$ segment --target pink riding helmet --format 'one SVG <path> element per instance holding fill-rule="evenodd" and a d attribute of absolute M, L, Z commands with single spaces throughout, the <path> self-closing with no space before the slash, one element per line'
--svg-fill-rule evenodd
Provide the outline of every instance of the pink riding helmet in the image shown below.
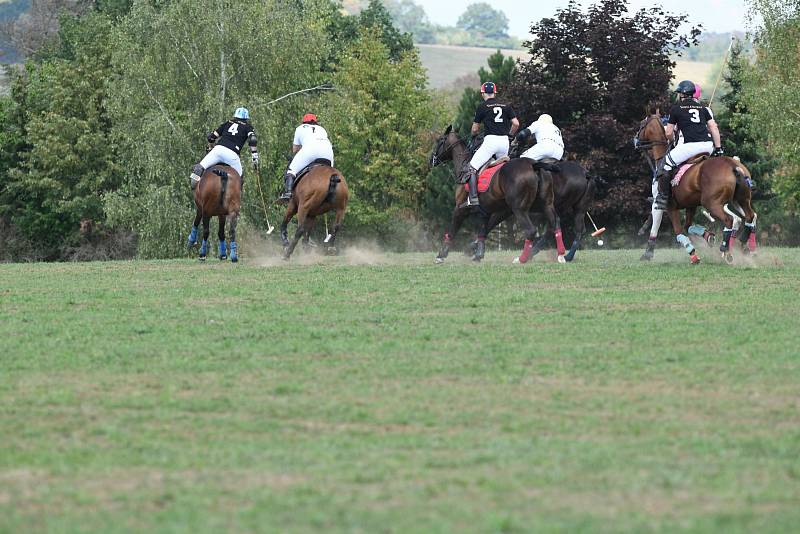
<path fill-rule="evenodd" d="M 702 94 L 702 92 L 700 84 L 696 83 L 695 84 L 695 91 L 693 94 L 693 99 L 697 99 L 701 98 Z"/>

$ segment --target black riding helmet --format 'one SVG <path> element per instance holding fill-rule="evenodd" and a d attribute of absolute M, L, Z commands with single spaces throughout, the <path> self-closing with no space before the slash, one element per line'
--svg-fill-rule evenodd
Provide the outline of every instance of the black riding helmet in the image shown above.
<path fill-rule="evenodd" d="M 684 80 L 679 83 L 675 91 L 677 93 L 683 95 L 693 96 L 695 92 L 696 88 L 693 82 L 688 80 Z"/>

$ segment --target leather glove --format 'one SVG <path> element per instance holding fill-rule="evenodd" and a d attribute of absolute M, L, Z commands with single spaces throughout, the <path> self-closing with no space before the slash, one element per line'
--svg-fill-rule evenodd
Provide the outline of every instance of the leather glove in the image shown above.
<path fill-rule="evenodd" d="M 719 147 L 715 147 L 711 155 L 713 157 L 724 156 L 724 150 L 721 146 Z"/>

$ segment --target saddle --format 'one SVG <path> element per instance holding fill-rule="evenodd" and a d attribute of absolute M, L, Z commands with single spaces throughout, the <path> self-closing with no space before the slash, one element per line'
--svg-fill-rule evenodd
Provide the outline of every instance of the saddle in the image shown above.
<path fill-rule="evenodd" d="M 695 156 L 691 158 L 682 164 L 680 166 L 670 182 L 671 187 L 676 187 L 680 184 L 681 180 L 688 170 L 693 166 L 705 160 L 710 158 L 710 156 L 705 154 L 700 154 L 702 155 Z"/>
<path fill-rule="evenodd" d="M 325 158 L 319 158 L 313 161 L 299 172 L 295 178 L 293 184 L 292 189 L 294 189 L 303 177 L 316 167 L 321 166 L 325 166 L 332 167 L 332 162 Z"/>
<path fill-rule="evenodd" d="M 511 159 L 508 157 L 502 157 L 496 160 L 492 160 L 483 166 L 481 168 L 478 172 L 478 185 L 477 189 L 478 193 L 482 193 L 488 190 L 493 177 L 502 167 L 506 163 Z M 464 184 L 467 192 L 469 188 L 468 184 Z"/>

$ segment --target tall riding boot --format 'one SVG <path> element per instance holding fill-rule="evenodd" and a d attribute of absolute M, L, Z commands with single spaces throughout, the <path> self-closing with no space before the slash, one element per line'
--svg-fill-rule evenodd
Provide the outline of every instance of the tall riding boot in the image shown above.
<path fill-rule="evenodd" d="M 199 183 L 203 174 L 205 171 L 204 167 L 199 164 L 193 165 L 193 168 L 190 177 L 192 191 L 194 191 Z"/>
<path fill-rule="evenodd" d="M 471 206 L 475 207 L 479 206 L 479 202 L 477 190 L 477 171 L 470 167 L 468 177 L 468 185 L 469 189 L 468 198 L 466 202 L 461 207 Z"/>
<path fill-rule="evenodd" d="M 286 172 L 284 176 L 284 184 L 285 188 L 284 192 L 280 195 L 280 200 L 287 201 L 291 200 L 292 196 L 292 191 L 295 178 L 294 174 L 290 172 Z"/>

